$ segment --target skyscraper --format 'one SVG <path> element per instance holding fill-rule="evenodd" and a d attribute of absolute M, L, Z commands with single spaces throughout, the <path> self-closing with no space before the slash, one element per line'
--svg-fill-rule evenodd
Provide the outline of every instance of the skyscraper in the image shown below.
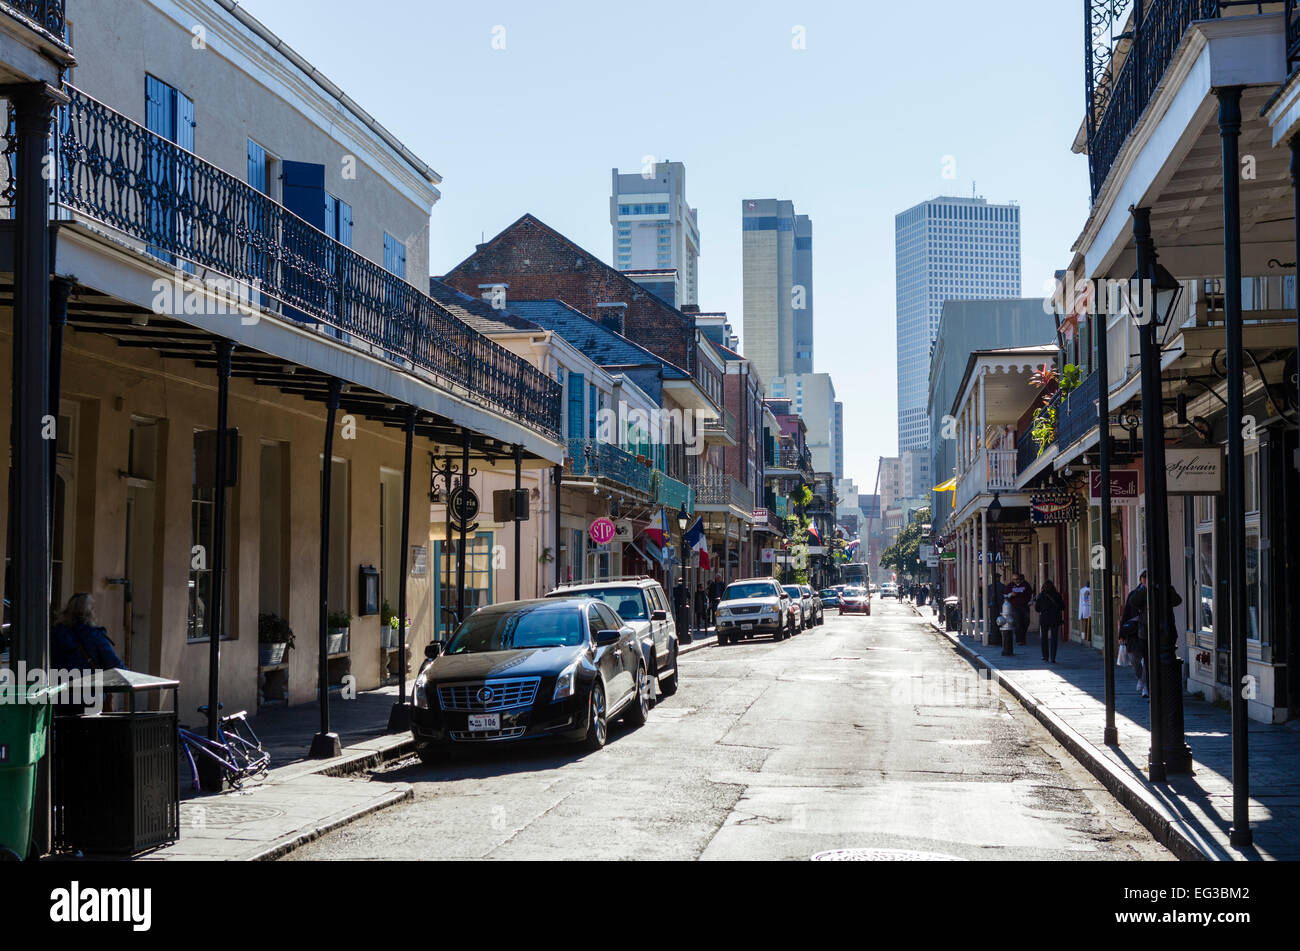
<path fill-rule="evenodd" d="M 929 449 L 929 423 L 927 412 L 930 351 L 945 300 L 1018 298 L 1021 291 L 1020 208 L 1013 204 L 991 204 L 981 198 L 941 197 L 922 203 L 896 216 L 896 251 L 898 435 L 900 452 Z"/>
<path fill-rule="evenodd" d="M 790 399 L 793 413 L 802 417 L 807 428 L 806 443 L 813 456 L 814 471 L 835 474 L 837 478 L 842 477 L 843 465 L 843 404 L 835 399 L 835 389 L 831 376 L 824 373 L 805 373 L 776 377 L 769 385 L 768 397 Z"/>
<path fill-rule="evenodd" d="M 764 380 L 772 381 L 783 375 L 813 373 L 813 350 L 812 221 L 806 216 L 796 215 L 792 201 L 772 199 L 749 199 L 742 202 L 744 311 L 743 318 L 745 352 Z"/>
<path fill-rule="evenodd" d="M 610 207 L 614 266 L 617 270 L 660 272 L 653 280 L 664 283 L 662 272 L 677 270 L 677 282 L 671 306 L 698 305 L 698 260 L 701 244 L 696 210 L 688 205 L 685 195 L 685 165 L 679 162 L 663 162 L 647 165 L 642 172 L 622 174 L 616 169 L 612 170 L 612 189 Z M 664 299 L 668 295 L 656 288 L 651 288 Z"/>

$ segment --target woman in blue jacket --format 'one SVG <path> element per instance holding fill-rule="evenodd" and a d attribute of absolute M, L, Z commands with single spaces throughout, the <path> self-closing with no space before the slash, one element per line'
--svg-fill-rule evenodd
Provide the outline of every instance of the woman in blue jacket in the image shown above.
<path fill-rule="evenodd" d="M 55 670 L 106 670 L 125 667 L 104 627 L 98 625 L 95 617 L 93 599 L 90 594 L 79 593 L 72 596 L 58 618 L 52 630 L 51 645 L 51 668 Z"/>

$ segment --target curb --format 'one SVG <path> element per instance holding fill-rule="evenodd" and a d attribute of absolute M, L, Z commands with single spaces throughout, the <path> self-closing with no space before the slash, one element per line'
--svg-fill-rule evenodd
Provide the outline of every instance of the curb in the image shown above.
<path fill-rule="evenodd" d="M 350 811 L 322 824 L 311 830 L 292 835 L 246 858 L 245 861 L 273 861 L 283 857 L 300 847 L 359 819 L 402 802 L 414 799 L 414 788 L 407 784 L 404 789 L 397 790 L 364 807 Z"/>
<path fill-rule="evenodd" d="M 1113 763 L 1105 754 L 1066 723 L 1055 713 L 993 664 L 961 642 L 959 636 L 940 628 L 935 620 L 922 618 L 969 662 L 992 673 L 1001 687 L 1017 699 L 1053 736 L 1079 762 L 1163 845 L 1182 861 L 1226 861 L 1231 859 L 1216 844 L 1194 834 L 1183 821 L 1170 813 L 1155 797 L 1145 783 Z"/>

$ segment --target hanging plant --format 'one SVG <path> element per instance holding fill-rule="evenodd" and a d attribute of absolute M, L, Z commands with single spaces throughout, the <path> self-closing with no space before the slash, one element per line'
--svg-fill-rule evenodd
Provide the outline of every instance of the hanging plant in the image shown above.
<path fill-rule="evenodd" d="M 1082 381 L 1082 376 L 1080 368 L 1076 365 L 1072 364 L 1067 364 L 1062 372 L 1059 383 L 1059 387 L 1060 391 L 1067 394 L 1080 386 Z"/>
<path fill-rule="evenodd" d="M 1055 440 L 1057 427 L 1057 409 L 1053 407 L 1041 407 L 1035 411 L 1031 432 L 1031 437 L 1038 447 L 1037 457 L 1041 457 L 1047 447 Z"/>

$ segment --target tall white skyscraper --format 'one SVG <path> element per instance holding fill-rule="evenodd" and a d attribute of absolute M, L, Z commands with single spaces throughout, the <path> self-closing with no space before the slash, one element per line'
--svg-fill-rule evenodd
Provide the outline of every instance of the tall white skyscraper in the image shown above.
<path fill-rule="evenodd" d="M 701 246 L 697 212 L 685 201 L 686 169 L 681 162 L 662 162 L 648 166 L 641 172 L 622 174 L 616 169 L 612 170 L 612 191 L 610 207 L 614 267 L 621 271 L 678 271 L 672 306 L 698 305 L 698 260 Z M 650 274 L 648 281 L 660 282 L 662 278 Z"/>
<path fill-rule="evenodd" d="M 991 204 L 981 198 L 941 197 L 922 203 L 896 216 L 896 255 L 898 436 L 900 452 L 928 449 L 930 430 L 927 407 L 930 350 L 945 300 L 1007 299 L 1021 296 L 1021 257 L 1020 208 L 1014 204 Z"/>

